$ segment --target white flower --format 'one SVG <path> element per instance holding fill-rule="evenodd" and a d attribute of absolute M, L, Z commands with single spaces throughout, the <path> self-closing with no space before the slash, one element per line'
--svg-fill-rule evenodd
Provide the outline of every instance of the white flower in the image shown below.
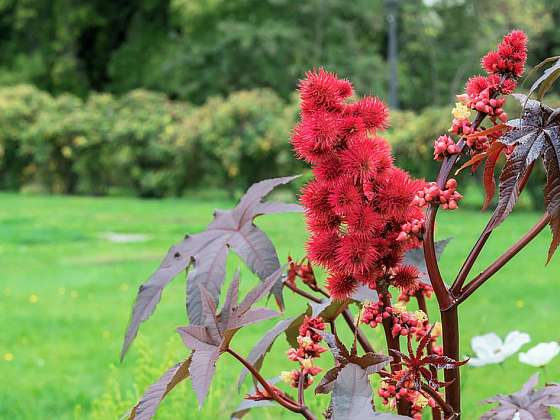
<path fill-rule="evenodd" d="M 540 343 L 534 347 L 530 349 L 525 353 L 519 353 L 519 361 L 526 364 L 536 367 L 540 367 L 544 366 L 549 363 L 552 359 L 560 353 L 560 345 L 556 342 L 550 342 L 546 343 Z"/>
<path fill-rule="evenodd" d="M 530 341 L 530 335 L 517 331 L 511 331 L 506 337 L 505 341 L 502 342 L 501 338 L 494 333 L 490 333 L 482 336 L 475 336 L 471 341 L 471 346 L 477 357 L 471 358 L 469 362 L 470 366 L 478 367 L 490 364 L 502 363 L 507 358 L 517 352 L 522 346 Z"/>

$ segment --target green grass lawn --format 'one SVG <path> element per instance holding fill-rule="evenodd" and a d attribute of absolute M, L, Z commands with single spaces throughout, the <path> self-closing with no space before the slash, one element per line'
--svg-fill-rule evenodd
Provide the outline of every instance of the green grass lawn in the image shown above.
<path fill-rule="evenodd" d="M 0 419 L 20 419 L 119 418 L 148 383 L 154 381 L 163 369 L 188 354 L 175 331 L 175 327 L 186 323 L 184 304 L 184 277 L 177 278 L 166 291 L 152 319 L 143 325 L 139 337 L 122 365 L 118 360 L 122 337 L 138 285 L 154 270 L 170 245 L 189 233 L 200 231 L 210 221 L 213 209 L 232 206 L 230 202 L 181 199 L 146 201 L 130 198 L 49 197 L 0 194 L 0 379 Z M 493 331 L 502 336 L 514 329 L 530 332 L 533 344 L 559 339 L 560 309 L 557 296 L 560 267 L 558 257 L 547 267 L 543 267 L 551 235 L 547 230 L 460 309 L 462 353 L 468 354 L 472 336 Z M 189 381 L 180 385 L 161 406 L 158 418 L 226 418 L 241 398 L 234 386 L 240 368 L 227 354 L 218 363 L 215 382 L 206 404 L 199 414 Z M 514 355 L 502 365 L 463 369 L 464 414 L 470 419 L 483 411 L 479 401 L 494 394 L 517 390 L 535 369 L 519 363 Z M 437 236 L 455 238 L 442 258 L 443 273 L 448 280 L 454 274 L 487 218 L 487 213 L 460 210 L 454 213 L 441 213 Z M 277 215 L 258 218 L 258 223 L 273 239 L 282 260 L 290 254 L 301 257 L 306 234 L 301 215 Z M 528 229 L 540 216 L 535 213 L 518 212 L 498 229 L 475 271 L 482 269 Z M 272 320 L 243 331 L 233 340 L 232 347 L 245 355 L 264 332 L 277 322 Z M 265 364 L 264 373 L 270 377 L 293 367 L 284 357 L 285 341 L 280 339 L 275 350 Z M 149 234 L 146 242 L 118 244 L 102 238 L 108 232 Z M 560 380 L 560 356 L 546 369 L 546 380 Z M 280 411 L 271 407 L 255 413 L 253 418 L 278 418 Z M 304 306 L 286 292 L 288 316 Z M 257 281 L 244 269 L 241 280 L 245 290 Z M 367 330 L 375 346 L 382 348 L 381 331 Z M 233 256 L 228 264 L 231 272 L 240 262 Z M 329 398 L 324 396 L 313 407 L 324 406 Z"/>

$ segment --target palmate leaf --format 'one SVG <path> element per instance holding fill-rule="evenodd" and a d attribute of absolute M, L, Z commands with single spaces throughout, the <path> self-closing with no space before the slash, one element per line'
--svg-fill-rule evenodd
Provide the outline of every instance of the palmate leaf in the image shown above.
<path fill-rule="evenodd" d="M 549 262 L 560 243 L 560 142 L 556 146 L 549 145 L 545 148 L 544 155 L 544 160 L 547 176 L 547 183 L 545 189 L 545 204 L 548 212 L 551 217 L 550 225 L 553 233 L 553 240 L 548 253 L 548 262 Z"/>
<path fill-rule="evenodd" d="M 560 110 L 554 110 L 538 101 L 528 99 L 523 95 L 514 95 L 524 106 L 522 117 L 518 120 L 510 122 L 513 129 L 497 140 L 505 146 L 511 146 L 515 145 L 515 149 L 507 160 L 500 177 L 499 186 L 500 190 L 498 203 L 486 231 L 493 230 L 502 223 L 511 212 L 517 201 L 520 193 L 521 182 L 526 172 L 536 159 L 543 158 L 547 175 L 547 184 L 545 188 L 545 199 L 547 210 L 551 217 L 550 225 L 553 232 L 553 241 L 548 254 L 549 261 L 560 241 L 560 189 L 559 185 L 560 149 Z"/>
<path fill-rule="evenodd" d="M 192 265 L 187 277 L 187 313 L 192 324 L 202 324 L 202 303 L 199 286 L 203 285 L 216 304 L 224 281 L 226 260 L 229 250 L 233 249 L 262 281 L 278 269 L 280 265 L 275 248 L 267 236 L 252 221 L 260 215 L 284 212 L 302 211 L 300 205 L 279 203 L 263 203 L 262 200 L 277 186 L 291 182 L 295 177 L 284 177 L 262 181 L 251 186 L 235 208 L 231 210 L 217 210 L 214 215 L 214 220 L 210 223 L 205 231 L 189 236 L 171 248 L 159 267 L 145 283 L 140 286 L 126 333 L 121 353 L 121 360 L 136 336 L 141 323 L 150 317 L 161 298 L 162 291 L 172 279 Z M 282 285 L 280 281 L 271 290 L 281 310 L 283 306 L 282 293 Z"/>
<path fill-rule="evenodd" d="M 517 414 L 521 420 L 552 420 L 552 416 L 550 412 L 550 407 L 557 407 L 560 402 L 560 385 L 555 384 L 546 386 L 541 389 L 536 389 L 538 382 L 539 373 L 536 373 L 525 383 L 520 391 L 509 395 L 498 395 L 482 402 L 488 404 L 498 403 L 498 406 L 490 410 L 481 416 L 481 420 L 501 420 L 512 419 Z"/>
<path fill-rule="evenodd" d="M 189 369 L 191 362 L 191 356 L 189 358 L 173 366 L 164 373 L 157 382 L 150 386 L 143 395 L 138 403 L 131 410 L 126 417 L 130 420 L 150 420 L 154 415 L 159 405 L 165 396 L 179 383 L 188 378 L 189 374 Z"/>
<path fill-rule="evenodd" d="M 367 419 L 373 417 L 374 413 L 372 398 L 372 391 L 366 371 L 357 365 L 353 364 L 348 364 L 340 370 L 334 383 L 332 401 L 332 418 L 335 420 L 360 419 Z"/>
<path fill-rule="evenodd" d="M 277 316 L 277 312 L 264 308 L 252 309 L 252 305 L 267 294 L 278 281 L 282 274 L 282 268 L 279 268 L 259 285 L 250 291 L 238 305 L 239 283 L 239 273 L 236 273 L 228 290 L 224 304 L 220 313 L 216 316 L 216 306 L 212 296 L 202 286 L 200 291 L 201 299 L 203 325 L 190 325 L 178 328 L 177 330 L 186 346 L 193 350 L 192 360 L 189 369 L 194 389 L 200 406 L 204 403 L 215 372 L 215 365 L 221 353 L 227 350 L 234 335 L 241 327 Z"/>

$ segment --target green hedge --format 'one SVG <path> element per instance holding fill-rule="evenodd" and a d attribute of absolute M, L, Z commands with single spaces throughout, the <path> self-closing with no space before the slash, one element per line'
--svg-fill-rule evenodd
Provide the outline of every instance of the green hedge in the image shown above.
<path fill-rule="evenodd" d="M 295 105 L 287 105 L 270 90 L 241 91 L 226 98 L 213 98 L 197 109 L 183 102 L 171 101 L 161 94 L 136 89 L 121 97 L 104 94 L 93 94 L 85 101 L 73 95 L 51 96 L 29 85 L 0 88 L 0 189 L 29 189 L 59 193 L 106 194 L 116 191 L 129 192 L 146 197 L 182 194 L 188 188 L 209 186 L 243 188 L 258 179 L 303 170 L 292 158 L 288 141 L 290 130 L 297 116 Z"/>
<path fill-rule="evenodd" d="M 30 189 L 60 193 L 96 194 L 131 193 L 145 197 L 180 195 L 190 188 L 226 188 L 231 192 L 244 189 L 253 182 L 264 178 L 304 172 L 306 167 L 293 157 L 289 142 L 290 132 L 296 121 L 298 107 L 296 97 L 286 103 L 271 90 L 263 89 L 237 92 L 226 98 L 214 97 L 198 108 L 180 101 L 172 101 L 162 94 L 137 89 L 119 97 L 108 94 L 92 94 L 85 101 L 73 95 L 51 96 L 29 85 L 0 88 L 0 189 Z M 391 113 L 391 126 L 385 134 L 392 145 L 397 164 L 418 177 L 433 179 L 439 166 L 432 156 L 433 140 L 448 130 L 451 118 L 450 107 L 430 108 L 419 114 L 395 111 Z M 530 194 L 540 202 L 543 172 L 538 167 L 537 177 L 529 183 Z M 461 176 L 460 183 L 480 183 L 480 175 L 472 176 L 466 170 Z M 512 116 L 517 111 L 511 107 Z"/>

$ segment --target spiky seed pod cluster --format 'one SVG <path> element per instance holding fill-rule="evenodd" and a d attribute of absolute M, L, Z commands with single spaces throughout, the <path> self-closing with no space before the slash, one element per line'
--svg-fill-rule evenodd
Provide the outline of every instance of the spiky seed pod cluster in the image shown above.
<path fill-rule="evenodd" d="M 292 138 L 292 144 L 297 156 L 311 165 L 314 178 L 302 190 L 301 201 L 306 210 L 307 225 L 311 235 L 307 243 L 308 255 L 312 262 L 328 269 L 327 286 L 333 299 L 347 298 L 360 282 L 374 288 L 378 279 L 398 266 L 404 252 L 411 247 L 418 245 L 418 241 L 397 241 L 402 225 L 423 219 L 422 209 L 410 205 L 417 191 L 424 187 L 424 181 L 412 179 L 407 172 L 395 167 L 388 142 L 376 133 L 387 127 L 388 109 L 382 101 L 374 97 L 366 97 L 353 102 L 348 101 L 354 90 L 349 82 L 321 69 L 307 74 L 299 87 L 301 102 L 301 122 L 295 127 Z"/>

